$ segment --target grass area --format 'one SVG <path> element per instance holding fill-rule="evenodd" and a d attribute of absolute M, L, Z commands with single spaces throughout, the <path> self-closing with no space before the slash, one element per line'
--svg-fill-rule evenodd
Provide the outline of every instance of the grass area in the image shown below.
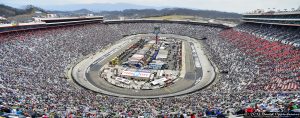
<path fill-rule="evenodd" d="M 163 16 L 151 17 L 143 18 L 146 19 L 150 19 L 165 20 L 196 20 L 200 18 L 200 17 L 195 16 L 191 16 L 179 15 L 169 15 L 167 16 Z"/>
<path fill-rule="evenodd" d="M 194 21 L 203 22 L 205 23 L 210 22 L 210 20 L 209 22 L 210 18 L 205 18 L 197 16 L 193 16 L 181 15 L 166 15 L 168 16 L 163 16 L 147 17 L 146 17 L 142 19 L 147 19 L 162 20 L 185 20 Z M 239 19 L 222 19 L 216 20 L 216 19 L 212 22 L 219 23 L 224 23 L 231 24 L 235 26 L 236 25 L 240 22 Z"/>

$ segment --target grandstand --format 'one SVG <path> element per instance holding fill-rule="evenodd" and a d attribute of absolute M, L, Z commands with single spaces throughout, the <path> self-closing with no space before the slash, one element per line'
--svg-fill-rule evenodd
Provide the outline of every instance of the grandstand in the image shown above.
<path fill-rule="evenodd" d="M 71 25 L 85 24 L 92 23 L 102 23 L 103 21 L 103 16 L 87 16 L 83 17 L 73 17 L 55 18 L 34 18 L 35 20 L 35 22 L 27 23 L 7 24 L 0 25 L 0 33 L 9 32 L 30 30 L 46 28 L 53 27 Z"/>
<path fill-rule="evenodd" d="M 286 44 L 294 46 L 298 48 L 300 47 L 300 39 L 299 35 L 300 17 L 300 13 L 299 9 L 294 11 L 284 12 L 275 12 L 271 11 L 264 13 L 250 13 L 243 15 L 243 22 L 247 22 L 240 26 L 241 31 L 251 32 L 252 34 L 270 41 L 277 41 Z"/>
<path fill-rule="evenodd" d="M 183 116 L 196 117 L 228 117 L 234 115 L 248 116 L 244 113 L 266 113 L 277 112 L 298 114 L 300 110 L 300 52 L 298 44 L 300 38 L 298 21 L 299 11 L 294 18 L 276 17 L 284 13 L 272 13 L 272 15 L 244 15 L 244 23 L 232 28 L 221 24 L 199 23 L 184 21 L 146 20 L 110 21 L 64 25 L 58 23 L 54 26 L 36 27 L 28 26 L 12 30 L 1 30 L 0 38 L 0 116 L 13 115 L 31 117 L 134 117 L 178 117 Z M 206 40 L 197 40 L 202 44 L 202 49 L 216 68 L 217 75 L 214 82 L 209 86 L 203 89 L 189 94 L 173 97 L 146 99 L 137 99 L 117 97 L 93 92 L 82 88 L 64 77 L 65 70 L 71 64 L 81 60 L 88 55 L 92 55 L 96 52 L 118 41 L 126 35 L 152 33 L 155 26 L 159 26 L 162 34 L 173 34 L 200 39 L 206 36 Z M 295 12 L 282 16 L 289 16 Z M 271 21 L 279 21 L 275 23 Z M 271 18 L 264 17 L 271 16 Z"/>
<path fill-rule="evenodd" d="M 242 18 L 244 22 L 252 22 L 257 23 L 272 24 L 282 25 L 295 26 L 299 26 L 300 24 L 300 10 L 287 11 L 279 12 L 271 11 L 265 12 L 261 10 L 257 10 L 251 13 L 248 13 L 244 14 Z"/>

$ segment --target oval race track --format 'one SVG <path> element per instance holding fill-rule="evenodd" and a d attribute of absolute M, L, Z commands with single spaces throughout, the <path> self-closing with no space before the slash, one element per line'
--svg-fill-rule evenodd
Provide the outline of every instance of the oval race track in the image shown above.
<path fill-rule="evenodd" d="M 103 65 L 127 48 L 131 44 L 135 43 L 139 37 L 144 36 L 153 36 L 153 34 L 140 34 L 136 35 L 132 35 L 124 38 L 118 41 L 113 45 L 102 51 L 98 52 L 91 56 L 81 61 L 72 67 L 67 73 L 72 80 L 76 83 L 85 88 L 93 91 L 105 94 L 114 96 L 134 98 L 147 98 L 168 97 L 181 95 L 193 92 L 204 88 L 210 85 L 214 81 L 215 75 L 214 67 L 204 53 L 199 42 L 195 39 L 185 36 L 176 35 L 172 34 L 160 34 L 161 37 L 168 37 L 176 39 L 180 39 L 184 41 L 183 50 L 185 50 L 182 56 L 184 58 L 182 63 L 186 63 L 185 64 L 182 72 L 184 76 L 173 84 L 167 87 L 157 89 L 149 90 L 145 90 L 127 89 L 118 87 L 111 84 L 105 80 L 99 77 L 99 71 Z M 195 63 L 195 61 L 199 61 L 199 63 Z"/>

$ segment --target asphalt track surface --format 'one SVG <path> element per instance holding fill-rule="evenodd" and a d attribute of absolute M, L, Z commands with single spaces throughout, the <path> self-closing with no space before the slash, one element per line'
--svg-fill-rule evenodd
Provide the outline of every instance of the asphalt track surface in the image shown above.
<path fill-rule="evenodd" d="M 149 90 L 145 90 L 127 89 L 115 86 L 111 84 L 105 80 L 99 77 L 99 71 L 103 65 L 126 49 L 129 45 L 133 44 L 139 40 L 141 36 L 155 36 L 152 34 L 139 34 L 126 37 L 118 41 L 113 45 L 104 50 L 93 55 L 83 60 L 72 67 L 70 71 L 71 77 L 75 83 L 79 84 L 80 86 L 93 91 L 109 95 L 122 97 L 135 98 L 148 98 L 169 97 L 182 95 L 190 93 L 204 88 L 208 86 L 213 82 L 215 77 L 215 73 L 214 68 L 204 53 L 199 42 L 195 39 L 189 37 L 171 34 L 161 34 L 160 37 L 169 37 L 183 40 L 184 44 L 185 52 L 185 74 L 184 78 L 180 79 L 173 84 L 167 87 L 157 89 Z M 195 58 L 197 58 L 201 66 L 196 66 Z"/>

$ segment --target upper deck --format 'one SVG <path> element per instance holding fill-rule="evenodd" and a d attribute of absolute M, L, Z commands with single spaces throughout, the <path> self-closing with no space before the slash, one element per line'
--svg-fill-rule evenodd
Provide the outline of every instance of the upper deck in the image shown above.
<path fill-rule="evenodd" d="M 256 12 L 243 14 L 242 21 L 244 22 L 248 22 L 259 23 L 266 24 L 283 25 L 296 26 L 300 26 L 300 10 L 293 10 L 295 11 L 290 11 L 276 12 L 272 11 L 266 12 L 259 11 L 261 12 Z"/>

